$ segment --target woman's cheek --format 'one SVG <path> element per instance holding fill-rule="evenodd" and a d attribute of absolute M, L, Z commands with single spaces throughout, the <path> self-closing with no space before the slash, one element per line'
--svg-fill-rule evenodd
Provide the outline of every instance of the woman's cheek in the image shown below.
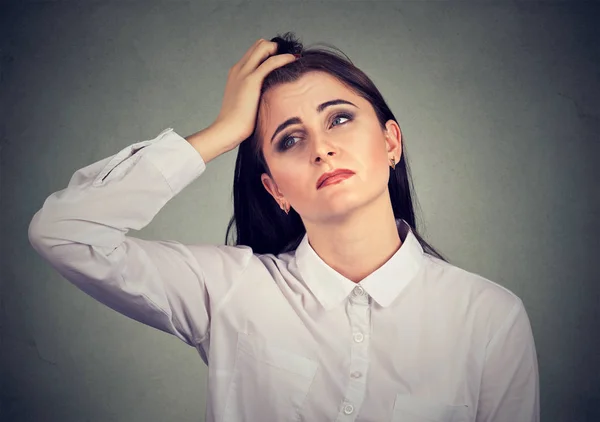
<path fill-rule="evenodd" d="M 288 195 L 292 197 L 302 195 L 302 187 L 306 185 L 305 181 L 306 175 L 301 171 L 297 171 L 292 167 L 288 167 L 287 171 L 285 170 L 280 180 L 282 181 L 282 186 L 285 191 Z M 308 171 L 305 169 L 304 173 Z"/>

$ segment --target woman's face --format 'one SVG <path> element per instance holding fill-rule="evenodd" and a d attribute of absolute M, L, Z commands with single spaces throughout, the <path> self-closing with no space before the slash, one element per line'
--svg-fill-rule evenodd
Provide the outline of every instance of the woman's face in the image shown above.
<path fill-rule="evenodd" d="M 288 203 L 305 220 L 319 222 L 340 216 L 360 207 L 370 204 L 381 195 L 386 194 L 389 175 L 390 158 L 394 157 L 397 164 L 401 155 L 400 130 L 395 121 L 389 120 L 386 124 L 386 131 L 382 130 L 374 110 L 369 102 L 351 91 L 334 77 L 324 72 L 313 71 L 305 74 L 295 82 L 278 85 L 265 93 L 259 106 L 260 134 L 264 156 L 273 176 L 263 173 L 261 178 L 264 186 L 278 203 Z M 322 174 L 339 168 L 352 170 L 355 174 L 340 183 L 327 185 L 317 190 L 317 181 Z M 319 106 L 333 100 L 342 100 L 350 103 L 325 106 Z M 285 126 L 280 126 L 290 118 L 297 118 L 298 122 Z"/>

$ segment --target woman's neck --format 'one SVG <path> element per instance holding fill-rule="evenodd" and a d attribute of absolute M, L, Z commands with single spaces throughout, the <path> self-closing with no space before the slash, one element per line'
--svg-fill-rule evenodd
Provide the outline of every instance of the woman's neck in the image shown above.
<path fill-rule="evenodd" d="M 357 283 L 379 268 L 397 252 L 402 243 L 399 236 L 388 192 L 377 200 L 372 202 L 368 206 L 357 210 L 343 219 L 339 219 L 336 223 L 314 224 L 305 222 L 309 242 L 311 246 L 323 261 L 332 268 L 353 282 Z"/>

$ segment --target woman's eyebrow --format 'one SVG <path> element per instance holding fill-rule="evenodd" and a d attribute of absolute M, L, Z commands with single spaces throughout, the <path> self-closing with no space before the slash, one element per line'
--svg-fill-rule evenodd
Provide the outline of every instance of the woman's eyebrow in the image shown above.
<path fill-rule="evenodd" d="M 270 142 L 272 143 L 277 134 L 283 130 L 287 127 L 294 124 L 299 124 L 303 121 L 298 117 L 291 117 L 279 125 L 273 134 Z M 327 101 L 319 105 L 316 110 L 320 114 L 326 107 L 341 104 L 346 104 L 351 105 L 358 108 L 356 105 L 346 100 L 340 99 L 333 100 Z"/>

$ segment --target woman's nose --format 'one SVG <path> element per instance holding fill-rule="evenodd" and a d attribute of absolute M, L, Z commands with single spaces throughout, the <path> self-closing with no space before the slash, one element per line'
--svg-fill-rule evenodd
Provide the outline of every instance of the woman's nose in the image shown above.
<path fill-rule="evenodd" d="M 325 157 L 329 157 L 333 156 L 337 153 L 335 145 L 327 138 L 327 136 L 320 135 L 315 137 L 314 144 L 314 151 L 317 162 L 321 160 Z"/>

